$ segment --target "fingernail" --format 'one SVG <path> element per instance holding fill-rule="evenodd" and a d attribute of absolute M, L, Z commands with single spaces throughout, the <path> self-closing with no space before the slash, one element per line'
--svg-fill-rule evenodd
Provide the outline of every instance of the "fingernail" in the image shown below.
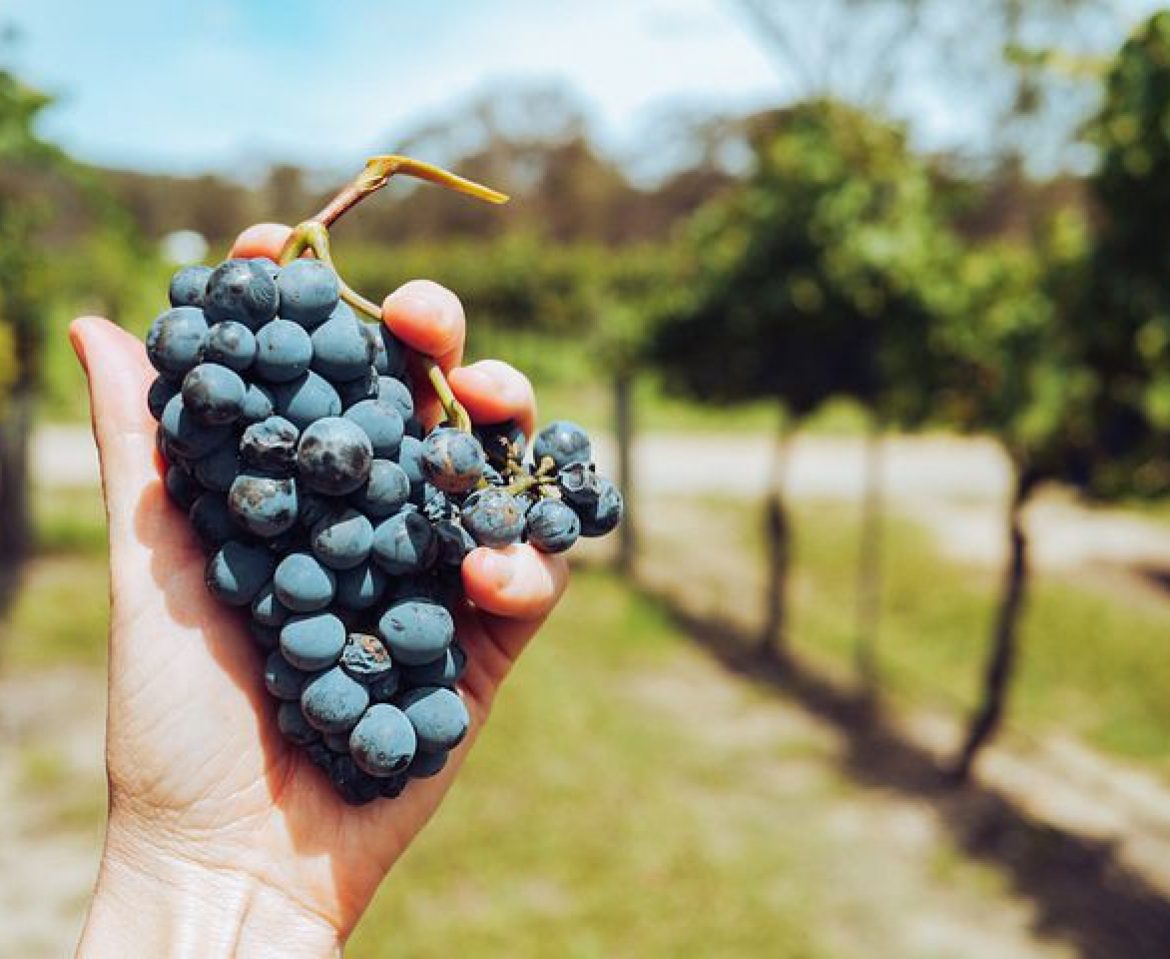
<path fill-rule="evenodd" d="M 507 557 L 494 552 L 487 552 L 481 560 L 481 572 L 495 589 L 500 590 L 507 586 L 513 577 L 514 571 L 513 565 Z"/>

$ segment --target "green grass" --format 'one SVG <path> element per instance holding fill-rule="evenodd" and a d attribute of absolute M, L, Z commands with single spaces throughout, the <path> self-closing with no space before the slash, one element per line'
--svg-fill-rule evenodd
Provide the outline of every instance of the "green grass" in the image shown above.
<path fill-rule="evenodd" d="M 1011 693 L 1009 728 L 1026 736 L 1054 731 L 1075 735 L 1104 752 L 1140 761 L 1170 779 L 1165 743 L 1170 734 L 1170 658 L 1164 653 L 1170 630 L 1170 604 L 1135 585 L 1095 579 L 1085 572 L 1074 577 L 1037 574 L 1032 582 L 1021 634 L 1022 657 Z M 886 560 L 879 643 L 885 688 L 900 705 L 930 705 L 965 717 L 978 692 L 997 598 L 999 571 L 975 568 L 940 557 L 928 534 L 909 521 L 887 521 Z M 855 510 L 838 504 L 805 504 L 796 508 L 796 554 L 791 594 L 791 638 L 799 650 L 836 668 L 851 665 L 855 639 L 855 567 L 858 543 Z M 727 583 L 728 602 L 739 600 L 754 612 L 757 588 L 752 567 L 760 546 L 755 509 L 711 501 L 701 506 L 732 548 L 716 554 L 708 573 L 703 573 L 702 554 L 711 555 L 711 538 L 699 537 L 691 558 L 681 559 L 685 538 L 658 544 L 676 562 L 687 562 L 688 577 L 719 576 Z M 737 557 L 743 565 L 728 567 L 727 556 Z"/>
<path fill-rule="evenodd" d="M 33 504 L 35 537 L 39 554 L 104 554 L 106 547 L 106 523 L 103 503 L 100 490 L 93 486 L 73 487 L 35 488 Z"/>
<path fill-rule="evenodd" d="M 833 811 L 859 791 L 834 769 L 832 738 L 777 724 L 770 704 L 743 687 L 728 701 L 717 666 L 685 653 L 683 639 L 655 605 L 636 599 L 611 577 L 587 573 L 577 577 L 562 609 L 521 664 L 454 793 L 384 886 L 347 950 L 348 957 L 421 957 L 442 954 L 525 957 L 825 956 L 914 955 L 916 950 L 874 949 L 874 939 L 893 939 L 889 917 L 921 903 L 900 880 L 875 893 L 868 838 L 843 840 L 832 824 Z M 998 896 L 995 873 L 962 860 L 943 840 L 951 889 Z M 933 880 L 935 867 L 928 862 L 910 883 Z"/>

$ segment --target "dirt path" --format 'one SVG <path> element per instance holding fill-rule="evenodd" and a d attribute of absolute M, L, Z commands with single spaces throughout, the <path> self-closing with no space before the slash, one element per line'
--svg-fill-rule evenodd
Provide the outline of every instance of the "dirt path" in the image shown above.
<path fill-rule="evenodd" d="M 0 805 L 4 812 L 0 817 L 0 957 L 47 959 L 71 954 L 94 880 L 101 843 L 100 825 L 105 793 L 103 764 L 104 678 L 91 671 L 55 670 L 46 672 L 0 677 Z"/>

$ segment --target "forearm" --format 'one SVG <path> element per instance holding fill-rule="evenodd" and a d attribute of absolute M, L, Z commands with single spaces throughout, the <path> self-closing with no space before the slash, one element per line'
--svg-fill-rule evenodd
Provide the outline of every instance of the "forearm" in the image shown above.
<path fill-rule="evenodd" d="M 113 835 L 108 839 L 95 894 L 76 955 L 82 959 L 100 959 L 138 955 L 164 958 L 181 957 L 255 959 L 259 957 L 327 957 L 333 959 L 342 953 L 337 931 L 325 920 L 291 901 L 285 894 L 241 871 L 215 869 L 145 850 Z"/>

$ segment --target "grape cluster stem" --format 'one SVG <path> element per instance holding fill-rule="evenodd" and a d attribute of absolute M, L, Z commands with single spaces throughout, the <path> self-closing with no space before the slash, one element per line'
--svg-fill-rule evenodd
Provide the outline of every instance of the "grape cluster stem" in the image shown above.
<path fill-rule="evenodd" d="M 330 241 L 330 227 L 356 205 L 383 188 L 396 173 L 422 179 L 491 203 L 500 204 L 509 201 L 507 195 L 428 163 L 397 155 L 370 157 L 361 173 L 349 183 L 315 216 L 297 225 L 281 252 L 279 262 L 283 267 L 308 251 L 329 266 L 338 277 L 342 299 L 357 311 L 381 323 L 381 310 L 376 304 L 351 288 L 343 279 L 333 260 Z M 464 432 L 471 432 L 471 418 L 455 396 L 435 357 L 414 350 L 439 401 L 448 423 Z M 525 489 L 537 483 L 526 484 Z"/>

